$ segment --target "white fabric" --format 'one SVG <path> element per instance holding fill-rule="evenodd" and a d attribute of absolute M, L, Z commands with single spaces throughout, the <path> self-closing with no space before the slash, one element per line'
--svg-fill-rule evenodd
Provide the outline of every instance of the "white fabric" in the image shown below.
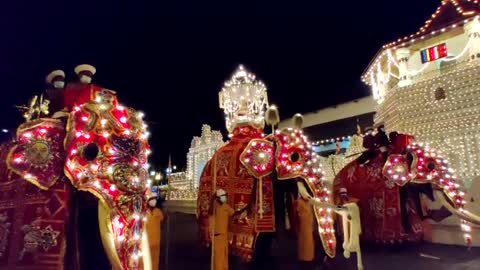
<path fill-rule="evenodd" d="M 358 270 L 362 270 L 364 269 L 362 260 L 360 244 L 361 225 L 360 214 L 358 206 L 354 203 L 347 203 L 342 206 L 338 206 L 328 203 L 321 202 L 318 198 L 314 198 L 309 195 L 303 182 L 297 182 L 297 185 L 300 196 L 304 198 L 309 200 L 310 204 L 314 205 L 316 207 L 331 209 L 340 215 L 342 218 L 344 237 L 344 241 L 343 245 L 344 251 L 344 256 L 349 259 L 351 252 L 357 252 L 357 264 Z"/>
<path fill-rule="evenodd" d="M 87 84 L 91 83 L 92 79 L 91 77 L 85 75 L 81 75 L 80 78 L 80 82 L 86 84 Z"/>
<path fill-rule="evenodd" d="M 63 81 L 55 81 L 53 84 L 55 88 L 64 88 L 65 82 Z"/>
<path fill-rule="evenodd" d="M 346 210 L 335 211 L 342 217 L 343 232 L 344 234 L 344 241 L 343 245 L 345 258 L 349 258 L 352 251 L 357 253 L 357 266 L 359 270 L 364 269 L 362 260 L 360 244 L 361 225 L 360 218 L 360 212 L 357 204 L 353 203 L 348 203 L 343 205 L 346 209 Z"/>

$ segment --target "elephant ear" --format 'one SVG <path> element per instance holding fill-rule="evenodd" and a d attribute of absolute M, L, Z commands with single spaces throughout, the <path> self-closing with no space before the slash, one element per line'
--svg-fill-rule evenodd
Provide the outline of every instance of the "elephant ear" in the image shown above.
<path fill-rule="evenodd" d="M 403 186 L 409 182 L 412 179 L 408 163 L 407 155 L 391 154 L 388 158 L 384 166 L 382 173 L 388 179 L 387 184 L 391 188 L 395 184 L 399 186 Z"/>
<path fill-rule="evenodd" d="M 17 144 L 11 149 L 7 159 L 7 166 L 14 172 L 18 174 L 31 183 L 44 190 L 48 189 L 54 185 L 58 179 L 62 177 L 65 153 L 64 154 L 63 142 L 65 135 L 65 128 L 61 121 L 56 119 L 37 119 L 20 125 L 17 131 Z"/>
<path fill-rule="evenodd" d="M 257 178 L 261 178 L 267 176 L 274 170 L 275 166 L 275 151 L 274 142 L 264 139 L 252 139 L 242 153 L 241 152 L 240 159 L 241 163 L 246 167 L 250 174 Z"/>
<path fill-rule="evenodd" d="M 453 171 L 450 167 L 447 160 L 442 155 L 439 151 L 431 148 L 427 145 L 420 143 L 414 143 L 408 146 L 408 154 L 412 157 L 411 174 L 415 181 L 421 183 L 431 183 L 436 185 L 439 187 L 449 186 L 456 182 L 453 175 Z"/>

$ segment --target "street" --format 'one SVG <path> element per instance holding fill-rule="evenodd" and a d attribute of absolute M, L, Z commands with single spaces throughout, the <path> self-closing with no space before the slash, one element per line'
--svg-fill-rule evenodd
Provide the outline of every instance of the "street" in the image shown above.
<path fill-rule="evenodd" d="M 474 248 L 468 252 L 467 247 L 439 245 L 428 243 L 424 243 L 416 246 L 398 248 L 397 250 L 388 250 L 383 247 L 363 247 L 364 270 L 417 270 L 424 269 L 447 270 L 480 270 L 480 248 Z M 209 270 L 210 255 L 208 251 L 199 247 L 196 220 L 194 215 L 178 213 L 170 213 L 162 226 L 162 233 L 161 270 L 168 270 L 186 269 Z M 296 246 L 294 240 L 284 237 L 274 243 L 272 248 L 273 262 L 265 268 L 271 270 L 275 269 L 284 270 L 300 269 L 296 261 Z M 318 265 L 316 269 L 356 270 L 356 260 L 354 255 L 347 261 L 340 251 L 336 258 L 329 263 L 328 267 Z M 237 270 L 249 269 L 246 264 L 240 262 L 235 258 L 230 259 L 230 269 Z"/>

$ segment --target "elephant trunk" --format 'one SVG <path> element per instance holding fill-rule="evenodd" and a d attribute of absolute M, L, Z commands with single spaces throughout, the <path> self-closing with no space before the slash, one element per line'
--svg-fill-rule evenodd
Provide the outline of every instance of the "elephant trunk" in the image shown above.
<path fill-rule="evenodd" d="M 476 215 L 465 210 L 460 210 L 456 208 L 447 200 L 446 195 L 443 191 L 439 190 L 435 190 L 434 192 L 435 198 L 439 200 L 442 205 L 447 208 L 450 212 L 454 214 L 461 219 L 476 225 L 480 225 L 480 217 Z"/>

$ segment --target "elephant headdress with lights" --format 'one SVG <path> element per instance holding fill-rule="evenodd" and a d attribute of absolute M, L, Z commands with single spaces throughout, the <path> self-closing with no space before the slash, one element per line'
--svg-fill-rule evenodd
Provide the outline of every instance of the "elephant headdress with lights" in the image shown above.
<path fill-rule="evenodd" d="M 79 261 L 84 259 L 78 249 L 78 238 L 95 237 L 95 233 L 100 234 L 104 250 L 113 269 L 150 269 L 150 260 L 144 225 L 146 210 L 145 194 L 148 188 L 147 171 L 147 158 L 149 151 L 146 128 L 142 118 L 142 114 L 119 104 L 115 92 L 92 84 L 72 84 L 75 88 L 75 95 L 84 97 L 76 100 L 74 105 L 65 112 L 69 119 L 65 125 L 65 120 L 47 117 L 34 107 L 41 104 L 32 103 L 30 112 L 36 112 L 36 115 L 29 115 L 28 120 L 17 128 L 16 140 L 0 145 L 0 154 L 5 162 L 0 163 L 0 186 L 3 194 L 0 200 L 0 269 L 79 269 Z M 74 203 L 79 191 L 90 193 L 98 200 L 98 231 L 89 235 L 74 236 L 79 226 Z M 65 94 L 70 94 L 68 85 Z"/>
<path fill-rule="evenodd" d="M 318 226 L 316 232 L 320 235 L 325 253 L 334 258 L 336 251 L 336 241 L 332 213 L 340 209 L 330 203 L 330 192 L 324 185 L 320 161 L 301 129 L 301 121 L 293 128 L 274 130 L 270 135 L 263 132 L 265 120 L 272 125 L 278 124 L 278 112 L 275 107 L 268 108 L 266 86 L 241 66 L 226 83 L 220 93 L 220 107 L 224 110 L 227 128 L 231 135 L 231 140 L 217 151 L 205 167 L 201 177 L 197 204 L 201 238 L 204 245 L 209 246 L 212 238 L 209 228 L 215 220 L 209 218 L 209 212 L 215 191 L 220 188 L 227 192 L 227 203 L 243 214 L 234 218 L 229 226 L 228 233 L 231 253 L 249 261 L 261 255 L 262 251 L 258 250 L 259 242 L 270 243 L 272 234 L 278 231 L 278 227 L 285 221 L 286 210 L 293 224 L 296 215 L 289 195 L 302 196 L 312 203 Z M 359 251 L 359 246 L 353 246 L 350 241 L 343 246 L 350 251 Z M 358 237 L 358 233 L 351 238 Z"/>
<path fill-rule="evenodd" d="M 354 160 L 345 166 L 337 175 L 334 180 L 334 194 L 337 198 L 341 197 L 342 190 L 348 194 L 347 196 L 357 199 L 361 214 L 363 235 L 364 241 L 387 243 L 392 244 L 407 241 L 417 242 L 422 239 L 424 231 L 422 220 L 429 218 L 439 222 L 453 213 L 462 220 L 462 227 L 467 244 L 471 242 L 471 224 L 480 224 L 480 217 L 467 211 L 465 207 L 466 202 L 465 195 L 460 181 L 455 177 L 454 172 L 446 158 L 438 151 L 425 144 L 415 142 L 413 136 L 391 132 L 389 144 L 384 148 L 384 152 L 375 156 L 367 163 Z M 444 211 L 438 210 L 430 210 L 430 213 L 425 213 L 420 199 L 420 194 L 424 194 L 431 200 L 439 200 L 443 206 Z M 367 135 L 364 140 L 374 140 L 374 135 Z"/>

